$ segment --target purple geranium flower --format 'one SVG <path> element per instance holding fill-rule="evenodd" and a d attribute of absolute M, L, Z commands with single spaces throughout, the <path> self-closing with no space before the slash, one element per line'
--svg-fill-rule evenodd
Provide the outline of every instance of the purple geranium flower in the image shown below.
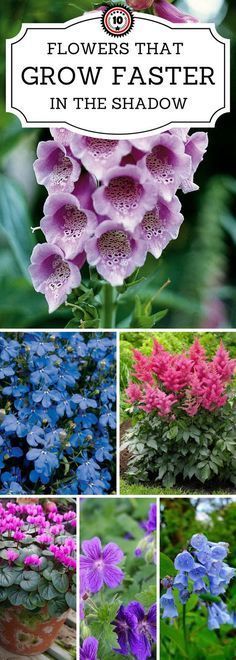
<path fill-rule="evenodd" d="M 78 135 L 78 134 L 73 134 L 70 144 L 72 152 L 76 157 L 80 159 L 86 169 L 94 174 L 98 180 L 101 180 L 108 170 L 119 164 L 123 156 L 127 154 L 131 149 L 130 143 L 126 140 L 104 139 Z"/>
<path fill-rule="evenodd" d="M 188 14 L 184 13 L 175 6 L 171 5 L 168 0 L 156 0 L 154 3 L 154 13 L 158 16 L 162 18 L 171 22 L 178 23 L 184 23 L 199 22 L 196 18 Z"/>
<path fill-rule="evenodd" d="M 41 227 L 48 242 L 49 243 L 58 245 L 63 251 L 66 259 L 73 259 L 84 250 L 85 243 L 92 234 L 97 225 L 97 219 L 95 214 L 91 211 L 81 208 L 78 199 L 73 195 L 69 193 L 57 193 L 49 196 L 46 201 L 44 207 L 44 212 L 45 216 L 41 221 Z"/>
<path fill-rule="evenodd" d="M 176 239 L 178 235 L 180 227 L 184 219 L 182 214 L 180 213 L 181 205 L 177 196 L 175 196 L 168 202 L 161 197 L 159 197 L 155 207 L 145 213 L 140 226 L 141 233 L 141 237 L 146 241 L 147 249 L 155 258 L 159 258 L 163 250 L 172 239 Z"/>
<path fill-rule="evenodd" d="M 148 177 L 148 173 L 146 168 L 141 169 L 137 166 L 129 164 L 121 167 L 115 167 L 107 172 L 103 179 L 103 185 L 98 188 L 93 194 L 93 200 L 95 209 L 99 214 L 111 217 L 114 221 L 122 223 L 126 229 L 133 230 L 142 219 L 145 212 L 151 209 L 155 205 L 157 197 L 157 188 L 152 178 Z"/>
<path fill-rule="evenodd" d="M 74 182 L 78 180 L 81 169 L 79 162 L 68 154 L 64 145 L 54 141 L 53 139 L 48 141 L 41 142 L 38 144 L 37 153 L 38 158 L 34 163 L 34 169 L 36 178 L 38 183 L 44 185 L 47 189 L 49 193 L 58 192 L 72 192 L 74 188 Z"/>
<path fill-rule="evenodd" d="M 96 228 L 94 237 L 90 238 L 86 245 L 86 251 L 88 263 L 96 267 L 98 272 L 108 281 L 114 286 L 122 285 L 124 280 L 138 267 L 142 266 L 145 261 L 147 250 L 145 241 L 141 239 L 137 230 L 132 233 L 124 228 L 123 224 L 109 220 L 105 220 Z"/>
<path fill-rule="evenodd" d="M 170 201 L 181 183 L 182 179 L 188 179 L 191 174 L 191 157 L 185 153 L 185 146 L 183 140 L 175 133 L 169 133 L 165 132 L 152 138 L 152 147 L 138 163 L 139 167 L 146 171 L 156 183 L 157 192 L 166 200 Z M 147 209 L 153 208 L 154 205 Z"/>
<path fill-rule="evenodd" d="M 89 540 L 85 540 L 82 544 L 82 549 L 84 553 L 80 558 L 80 572 L 85 575 L 89 590 L 93 593 L 98 592 L 102 587 L 104 583 L 110 588 L 114 588 L 118 586 L 124 578 L 124 574 L 122 570 L 115 565 L 120 562 L 121 562 L 124 556 L 123 552 L 116 543 L 108 543 L 103 549 L 100 540 L 97 536 Z"/>
<path fill-rule="evenodd" d="M 84 255 L 80 254 L 75 259 L 70 261 L 66 260 L 63 252 L 58 246 L 45 243 L 36 245 L 32 253 L 31 260 L 31 265 L 29 270 L 35 290 L 44 294 L 49 306 L 49 312 L 55 311 L 66 299 L 72 289 L 80 285 L 81 277 L 79 268 L 84 264 Z"/>
<path fill-rule="evenodd" d="M 97 660 L 97 656 L 98 646 L 99 643 L 97 639 L 93 637 L 87 637 L 84 641 L 82 646 L 80 649 L 80 660 Z"/>
<path fill-rule="evenodd" d="M 136 644 L 138 640 L 135 631 L 137 624 L 137 620 L 135 615 L 129 611 L 127 607 L 121 605 L 117 613 L 115 621 L 113 622 L 115 627 L 114 629 L 117 635 L 117 640 L 119 644 L 119 649 L 113 649 L 123 655 L 129 655 L 130 647 Z"/>
<path fill-rule="evenodd" d="M 118 611 L 115 622 L 115 631 L 118 637 L 118 642 L 120 646 L 119 650 L 123 655 L 127 655 L 131 652 L 134 657 L 138 660 L 145 660 L 152 656 L 151 644 L 156 638 L 156 605 L 151 606 L 149 610 L 146 614 L 142 605 L 138 601 L 133 601 L 126 606 L 127 607 L 121 606 Z"/>

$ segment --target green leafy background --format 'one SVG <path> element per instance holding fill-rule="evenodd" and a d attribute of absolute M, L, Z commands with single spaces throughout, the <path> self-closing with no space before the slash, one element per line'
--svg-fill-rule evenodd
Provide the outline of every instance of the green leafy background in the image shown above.
<path fill-rule="evenodd" d="M 157 325 L 164 327 L 234 327 L 236 319 L 236 286 L 233 264 L 236 240 L 235 167 L 236 138 L 234 118 L 235 97 L 235 85 L 232 90 L 232 113 L 221 117 L 217 122 L 216 128 L 208 130 L 210 143 L 207 155 L 197 174 L 196 179 L 201 191 L 182 197 L 185 220 L 178 240 L 171 242 L 158 262 L 149 255 L 145 265 L 138 274 L 136 283 L 119 292 L 119 309 L 116 321 L 119 327 L 151 327 Z M 20 29 L 22 22 L 63 22 L 79 15 L 93 7 L 91 0 L 78 0 L 74 2 L 55 0 L 51 3 L 45 0 L 8 0 L 1 13 L 0 26 L 2 36 L 0 58 L 0 114 L 1 118 L 0 169 L 0 327 L 64 327 L 69 321 L 73 327 L 78 327 L 81 318 L 79 314 L 72 320 L 72 310 L 64 306 L 50 317 L 43 296 L 34 292 L 27 273 L 31 251 L 35 241 L 44 240 L 40 231 L 31 235 L 30 227 L 39 225 L 46 193 L 43 187 L 36 185 L 32 168 L 38 139 L 49 139 L 49 130 L 22 129 L 19 121 L 14 115 L 5 113 L 5 39 L 16 35 Z M 217 27 L 218 31 L 232 41 L 232 79 L 235 79 L 235 52 L 236 16 L 234 0 L 225 0 L 225 9 Z M 85 328 L 98 326 L 97 309 L 102 303 L 97 296 L 95 307 L 91 303 L 91 294 L 85 291 L 84 318 Z M 89 272 L 85 267 L 84 282 L 89 280 Z M 96 294 L 96 279 L 92 284 Z"/>

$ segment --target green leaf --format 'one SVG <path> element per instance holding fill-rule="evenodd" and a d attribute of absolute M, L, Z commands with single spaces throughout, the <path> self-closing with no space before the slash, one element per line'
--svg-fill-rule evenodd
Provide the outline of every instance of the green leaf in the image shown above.
<path fill-rule="evenodd" d="M 0 228 L 4 233 L 14 254 L 19 267 L 25 278 L 30 279 L 28 269 L 31 253 L 35 243 L 30 228 L 32 223 L 29 216 L 27 204 L 23 194 L 16 182 L 1 174 L 0 177 Z"/>
<path fill-rule="evenodd" d="M 6 600 L 8 596 L 8 594 L 7 590 L 2 588 L 1 590 L 0 588 L 0 602 L 2 602 Z"/>
<path fill-rule="evenodd" d="M 69 608 L 73 609 L 75 612 L 76 608 L 76 598 L 75 594 L 74 594 L 70 591 L 68 591 L 65 595 L 65 599 L 67 604 Z"/>
<path fill-rule="evenodd" d="M 151 607 L 156 601 L 156 588 L 154 584 L 152 584 L 146 589 L 138 593 L 135 597 L 136 600 L 141 602 L 142 605 L 147 608 Z"/>
<path fill-rule="evenodd" d="M 13 588 L 15 589 L 8 594 L 8 598 L 10 602 L 13 606 L 21 606 L 23 603 L 23 599 L 24 593 L 21 589 Z"/>
<path fill-rule="evenodd" d="M 49 601 L 54 598 L 58 596 L 58 592 L 55 588 L 51 583 L 44 579 L 42 579 L 39 584 L 38 586 L 38 590 L 40 595 L 44 600 Z"/>
<path fill-rule="evenodd" d="M 161 639 L 163 639 L 166 637 L 174 642 L 177 648 L 180 649 L 181 653 L 184 657 L 188 657 L 188 656 L 185 649 L 185 645 L 183 633 L 179 631 L 173 626 L 169 626 L 162 621 L 161 624 Z M 176 652 L 176 656 L 178 657 L 177 654 Z"/>
<path fill-rule="evenodd" d="M 44 607 L 46 603 L 44 599 L 40 597 L 40 595 L 36 592 L 32 592 L 34 593 L 26 594 L 25 596 L 22 602 L 23 602 L 24 607 L 25 607 L 30 610 L 32 610 Z"/>
<path fill-rule="evenodd" d="M 14 581 L 15 581 L 15 577 L 14 572 L 7 568 L 3 568 L 2 572 L 0 572 L 0 587 L 7 587 L 13 585 Z"/>
<path fill-rule="evenodd" d="M 55 600 L 50 600 L 48 603 L 48 612 L 50 616 L 50 617 L 55 618 L 53 617 L 58 618 L 68 610 L 68 605 L 65 599 L 65 598 L 60 597 L 62 598 L 58 598 Z"/>
<path fill-rule="evenodd" d="M 52 581 L 53 585 L 57 591 L 61 593 L 65 593 L 68 589 L 69 585 L 69 581 L 68 577 L 65 573 L 61 573 L 57 570 L 53 570 L 52 573 Z"/>
<path fill-rule="evenodd" d="M 22 576 L 20 583 L 21 588 L 26 591 L 33 591 L 37 589 L 40 579 L 40 575 L 37 573 L 33 571 L 23 571 Z"/>
<path fill-rule="evenodd" d="M 176 575 L 176 571 L 174 565 L 172 561 L 168 556 L 163 553 L 160 553 L 160 577 L 161 579 L 167 576 L 174 576 Z"/>
<path fill-rule="evenodd" d="M 149 439 L 151 440 L 148 440 L 146 444 L 147 444 L 147 446 L 156 450 L 158 445 L 157 441 L 153 439 Z"/>

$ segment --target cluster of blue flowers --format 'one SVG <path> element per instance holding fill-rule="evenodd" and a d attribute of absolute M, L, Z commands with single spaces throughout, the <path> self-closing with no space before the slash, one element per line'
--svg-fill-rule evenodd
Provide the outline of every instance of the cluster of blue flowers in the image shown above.
<path fill-rule="evenodd" d="M 101 494 L 111 492 L 116 464 L 113 458 L 116 421 L 116 366 L 115 355 L 116 341 L 114 333 L 31 333 L 0 333 L 0 484 L 0 494 L 39 493 L 74 494 Z"/>
<path fill-rule="evenodd" d="M 178 616 L 178 611 L 176 606 L 173 588 L 177 589 L 179 598 L 181 604 L 185 605 L 190 597 L 191 593 L 196 593 L 199 597 L 199 604 L 207 607 L 208 611 L 208 627 L 210 630 L 217 629 L 223 624 L 235 625 L 235 612 L 229 612 L 226 604 L 221 597 L 225 593 L 230 582 L 235 575 L 235 569 L 229 566 L 225 560 L 228 553 L 228 544 L 223 542 L 214 543 L 209 541 L 205 535 L 201 534 L 194 534 L 191 539 L 189 551 L 185 550 L 177 555 L 174 563 L 175 567 L 178 572 L 175 578 L 167 577 L 162 580 L 162 586 L 168 590 L 161 597 L 161 606 L 163 609 L 163 618 L 167 617 L 172 619 Z"/>

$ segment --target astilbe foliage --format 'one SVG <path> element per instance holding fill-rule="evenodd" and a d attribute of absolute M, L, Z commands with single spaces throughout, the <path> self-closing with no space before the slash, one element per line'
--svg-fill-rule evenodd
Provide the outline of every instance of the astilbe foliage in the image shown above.
<path fill-rule="evenodd" d="M 235 569 L 229 566 L 226 560 L 229 548 L 227 543 L 223 542 L 210 542 L 204 534 L 194 534 L 190 541 L 188 549 L 183 551 L 177 555 L 174 562 L 174 566 L 177 572 L 175 577 L 166 576 L 162 581 L 162 587 L 166 590 L 161 597 L 160 603 L 162 610 L 162 617 L 165 618 L 173 619 L 179 616 L 179 604 L 185 606 L 190 598 L 191 594 L 196 594 L 198 597 L 198 606 L 206 608 L 208 616 L 208 627 L 210 630 L 219 629 L 224 624 L 235 625 L 235 613 L 228 610 L 227 605 L 224 599 L 228 587 L 231 581 L 235 576 Z"/>
<path fill-rule="evenodd" d="M 70 608 L 76 609 L 76 517 L 75 506 L 72 500 L 63 501 L 57 500 L 57 503 L 42 498 L 40 504 L 33 501 L 29 504 L 19 503 L 15 500 L 3 501 L 0 505 L 0 602 L 4 608 L 13 606 L 32 611 L 38 617 L 40 607 L 44 612 L 44 617 L 49 619 L 60 616 Z M 1 629 L 1 638 L 3 633 Z"/>
<path fill-rule="evenodd" d="M 0 493 L 41 493 L 74 494 L 81 493 L 103 493 L 111 491 L 114 474 L 113 452 L 116 418 L 115 406 L 116 396 L 115 336 L 111 333 L 107 334 L 59 333 L 31 333 L 13 335 L 0 333 L 0 380 L 1 384 L 0 405 L 0 445 L 1 449 L 0 464 Z"/>
<path fill-rule="evenodd" d="M 34 168 L 38 183 L 46 187 L 48 194 L 44 207 L 44 216 L 40 225 L 47 242 L 38 245 L 34 248 L 31 259 L 30 273 L 35 289 L 45 295 L 51 313 L 65 301 L 72 290 L 81 285 L 81 268 L 85 262 L 96 269 L 100 276 L 114 286 L 120 286 L 136 269 L 144 264 L 148 251 L 158 259 L 170 240 L 177 238 L 183 217 L 177 191 L 190 192 L 199 188 L 192 179 L 207 147 L 207 133 L 196 132 L 191 135 L 184 129 L 174 129 L 153 137 L 134 140 L 112 140 L 81 136 L 66 129 L 52 129 L 51 134 L 54 139 L 39 143 Z"/>
<path fill-rule="evenodd" d="M 235 371 L 236 361 L 231 358 L 222 341 L 211 360 L 207 359 L 205 351 L 197 338 L 188 351 L 181 354 L 172 354 L 155 340 L 151 355 L 147 356 L 134 349 L 133 378 L 129 384 L 126 392 L 130 407 L 128 411 L 137 416 L 137 424 L 126 433 L 122 447 L 129 449 L 131 456 L 129 461 L 128 474 L 137 481 L 161 481 L 166 486 L 174 486 L 175 482 L 194 479 L 200 482 L 213 481 L 236 484 L 236 472 L 235 449 L 236 443 L 233 375 Z"/>
<path fill-rule="evenodd" d="M 114 652 L 123 657 L 127 656 L 136 660 L 146 660 L 153 657 L 153 644 L 156 639 L 156 604 L 146 607 L 138 600 L 127 601 L 126 589 L 121 583 L 127 579 L 132 581 L 128 574 L 117 565 L 124 562 L 126 558 L 121 548 L 115 542 L 109 542 L 104 548 L 98 536 L 82 542 L 82 553 L 80 557 L 80 616 L 85 624 L 84 630 L 86 635 L 80 651 L 81 658 L 85 660 L 101 660 L 113 657 Z M 152 562 L 155 554 L 156 542 L 155 536 L 156 528 L 156 504 L 150 504 L 148 519 L 142 522 L 141 526 L 145 531 L 145 537 L 139 544 L 135 552 L 137 562 L 142 554 L 147 563 Z M 87 633 L 95 628 L 97 632 L 97 637 L 91 636 Z M 124 604 L 120 598 L 122 594 L 118 588 L 123 587 Z M 133 539 L 132 535 L 127 531 L 126 538 Z M 106 650 L 106 642 L 108 646 L 108 656 Z M 111 637 L 114 646 L 109 642 Z M 107 606 L 103 604 L 107 600 Z"/>

